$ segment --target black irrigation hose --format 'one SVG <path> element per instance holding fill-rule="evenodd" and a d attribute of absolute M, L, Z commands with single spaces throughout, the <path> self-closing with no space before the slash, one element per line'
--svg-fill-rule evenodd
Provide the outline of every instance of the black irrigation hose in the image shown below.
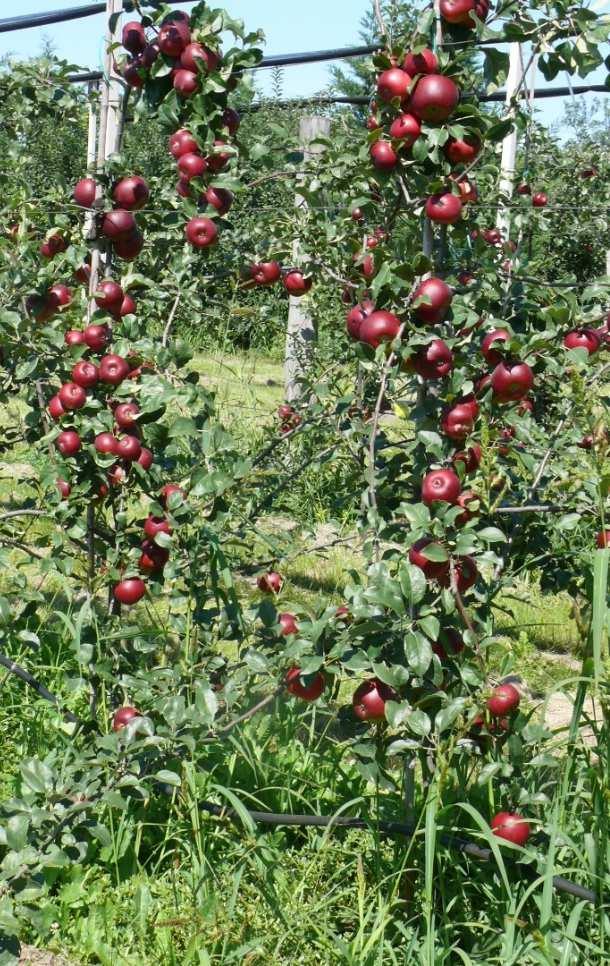
<path fill-rule="evenodd" d="M 107 8 L 106 2 L 99 2 L 69 9 L 61 9 L 53 11 L 18 16 L 0 20 L 0 33 L 48 25 L 83 18 L 105 12 Z M 129 0 L 123 0 L 123 10 L 129 12 L 134 11 L 134 3 Z M 169 4 L 177 4 L 183 0 L 162 0 Z"/>
<path fill-rule="evenodd" d="M 69 722 L 77 724 L 82 724 L 79 718 L 70 711 L 62 709 L 58 698 L 43 685 L 26 670 L 18 665 L 5 655 L 0 653 L 0 666 L 2 666 L 36 691 L 38 695 L 58 708 Z"/>
<path fill-rule="evenodd" d="M 263 812 L 244 809 L 255 823 L 277 826 L 318 827 L 338 827 L 368 830 L 376 830 L 387 835 L 400 835 L 412 838 L 416 830 L 415 824 L 407 823 L 369 820 L 339 816 L 328 816 Z M 441 842 L 450 849 L 461 852 L 481 861 L 491 861 L 493 857 L 491 849 L 484 848 L 471 841 L 452 835 L 441 833 L 438 837 Z M 595 904 L 599 901 L 596 893 L 561 876 L 554 876 L 552 881 L 555 890 Z M 211 802 L 199 802 L 199 807 L 206 812 L 221 818 L 228 818 L 233 821 L 239 821 L 239 814 L 233 809 L 223 807 Z M 533 878 L 537 877 L 535 871 L 505 858 L 505 862 L 521 874 Z"/>

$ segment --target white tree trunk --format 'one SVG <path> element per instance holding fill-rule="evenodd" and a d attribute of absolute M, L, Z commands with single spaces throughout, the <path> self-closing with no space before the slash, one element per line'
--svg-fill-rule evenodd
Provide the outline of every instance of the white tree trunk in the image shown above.
<path fill-rule="evenodd" d="M 518 137 L 516 126 L 504 139 L 502 149 L 501 168 L 498 188 L 500 196 L 509 199 L 513 197 Z M 522 83 L 523 73 L 523 63 L 520 43 L 512 43 L 510 47 L 509 60 L 509 69 L 506 87 L 506 104 L 510 105 L 513 98 Z M 510 212 L 506 207 L 502 206 L 498 209 L 497 228 L 503 232 L 504 237 L 508 237 L 508 232 L 510 225 Z"/>
<path fill-rule="evenodd" d="M 302 394 L 302 386 L 301 381 L 308 371 L 317 339 L 316 325 L 308 310 L 307 297 L 301 298 L 290 296 L 285 354 L 285 397 L 288 402 L 298 401 Z M 331 119 L 317 116 L 308 116 L 301 119 L 299 131 L 299 138 L 305 161 L 323 153 L 325 146 L 310 143 L 319 136 L 329 136 Z M 294 263 L 304 269 L 308 256 L 300 253 L 300 245 L 297 238 L 293 246 Z M 302 209 L 307 207 L 306 200 L 296 191 L 295 206 Z"/>

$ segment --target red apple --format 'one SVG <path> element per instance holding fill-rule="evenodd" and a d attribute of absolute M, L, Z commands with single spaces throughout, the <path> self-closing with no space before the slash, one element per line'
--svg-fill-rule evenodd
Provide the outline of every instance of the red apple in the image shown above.
<path fill-rule="evenodd" d="M 438 278 L 428 278 L 420 284 L 413 295 L 413 304 L 420 299 L 426 299 L 414 309 L 415 314 L 420 321 L 429 324 L 436 324 L 445 318 L 450 307 L 453 295 L 452 289 L 442 280 Z"/>
<path fill-rule="evenodd" d="M 403 64 L 403 68 L 412 78 L 419 74 L 432 74 L 438 72 L 438 59 L 432 50 L 426 48 L 417 53 L 410 52 L 406 54 Z"/>
<path fill-rule="evenodd" d="M 400 700 L 395 690 L 378 679 L 374 678 L 363 682 L 355 691 L 352 698 L 353 713 L 360 721 L 380 721 L 385 719 L 385 706 L 387 701 L 395 701 Z"/>
<path fill-rule="evenodd" d="M 98 381 L 99 375 L 97 365 L 85 360 L 81 360 L 74 365 L 71 374 L 73 383 L 85 389 L 94 386 Z"/>
<path fill-rule="evenodd" d="M 461 218 L 462 208 L 462 202 L 458 196 L 450 193 L 444 193 L 431 196 L 427 199 L 425 206 L 425 213 L 430 220 L 441 224 L 453 224 Z"/>
<path fill-rule="evenodd" d="M 84 332 L 80 330 L 68 330 L 64 335 L 64 340 L 65 344 L 69 346 L 86 344 L 85 339 Z"/>
<path fill-rule="evenodd" d="M 459 478 L 453 470 L 449 469 L 433 470 L 426 474 L 422 482 L 422 500 L 427 506 L 431 506 L 437 502 L 446 502 L 455 504 L 460 493 L 461 485 Z"/>
<path fill-rule="evenodd" d="M 127 377 L 130 369 L 129 365 L 125 359 L 115 354 L 109 354 L 102 358 L 99 365 L 99 381 L 117 386 Z"/>
<path fill-rule="evenodd" d="M 142 446 L 140 454 L 137 461 L 140 466 L 146 471 L 150 469 L 154 461 L 154 456 L 151 450 Z"/>
<path fill-rule="evenodd" d="M 521 362 L 507 363 L 501 362 L 496 367 L 491 376 L 491 385 L 495 401 L 502 403 L 515 402 L 520 400 L 528 394 L 533 387 L 534 377 L 532 370 L 526 363 Z"/>
<path fill-rule="evenodd" d="M 140 411 L 136 403 L 131 402 L 119 404 L 114 411 L 115 420 L 119 428 L 126 430 L 138 425 L 136 418 Z"/>
<path fill-rule="evenodd" d="M 230 135 L 235 136 L 239 129 L 241 121 L 239 113 L 232 108 L 228 107 L 223 111 L 222 120 L 223 126 L 227 128 Z"/>
<path fill-rule="evenodd" d="M 430 123 L 440 123 L 446 121 L 454 111 L 459 101 L 459 91 L 454 81 L 450 78 L 440 74 L 430 74 L 420 78 L 409 100 L 409 108 L 417 117 Z"/>
<path fill-rule="evenodd" d="M 104 279 L 98 284 L 97 293 L 95 296 L 95 301 L 99 308 L 114 311 L 117 305 L 122 303 L 124 296 L 123 290 L 119 284 L 109 279 Z"/>
<path fill-rule="evenodd" d="M 180 63 L 181 67 L 196 74 L 202 67 L 206 73 L 211 73 L 217 70 L 220 60 L 219 54 L 209 48 L 197 43 L 190 43 L 184 49 L 180 57 Z"/>
<path fill-rule="evenodd" d="M 401 328 L 401 322 L 394 314 L 383 310 L 375 310 L 363 319 L 359 329 L 359 340 L 376 349 L 383 342 L 389 342 L 396 338 Z"/>
<path fill-rule="evenodd" d="M 50 400 L 47 406 L 47 409 L 52 419 L 56 421 L 60 419 L 64 415 L 66 411 L 58 395 L 54 395 Z"/>
<path fill-rule="evenodd" d="M 453 354 L 445 342 L 439 339 L 434 339 L 429 345 L 419 350 L 412 359 L 413 367 L 422 378 L 429 380 L 435 380 L 447 376 L 453 368 Z"/>
<path fill-rule="evenodd" d="M 462 399 L 454 403 L 443 412 L 441 427 L 444 434 L 451 439 L 459 441 L 464 439 L 473 432 L 476 418 L 479 412 L 479 408 L 476 400 Z"/>
<path fill-rule="evenodd" d="M 173 87 L 182 98 L 189 98 L 199 90 L 199 78 L 197 73 L 181 68 L 173 71 Z"/>
<path fill-rule="evenodd" d="M 463 472 L 468 475 L 476 472 L 481 463 L 482 455 L 482 449 L 478 444 L 474 444 L 465 451 L 459 451 L 454 454 L 452 458 L 452 462 L 456 470 L 461 466 L 463 467 Z"/>
<path fill-rule="evenodd" d="M 280 626 L 280 633 L 284 636 L 288 636 L 296 634 L 299 632 L 299 627 L 295 615 L 286 612 L 280 614 L 279 617 L 278 622 Z"/>
<path fill-rule="evenodd" d="M 66 499 L 70 496 L 71 490 L 70 484 L 66 481 L 60 478 L 56 479 L 56 486 L 62 500 Z"/>
<path fill-rule="evenodd" d="M 469 505 L 479 501 L 479 496 L 472 491 L 468 490 L 460 493 L 455 504 L 463 508 L 464 512 L 455 517 L 454 526 L 463 526 L 473 518 L 478 511 Z"/>
<path fill-rule="evenodd" d="M 41 255 L 47 259 L 51 259 L 57 254 L 65 251 L 67 247 L 67 242 L 59 232 L 54 232 L 49 235 L 41 245 L 39 249 Z"/>
<path fill-rule="evenodd" d="M 190 42 L 190 31 L 184 21 L 174 21 L 164 22 L 161 27 L 157 36 L 157 41 L 160 51 L 169 57 L 175 58 L 180 57 L 182 53 Z"/>
<path fill-rule="evenodd" d="M 391 143 L 385 140 L 378 140 L 373 143 L 370 148 L 370 154 L 373 164 L 377 170 L 385 172 L 393 170 L 398 163 L 398 157 Z"/>
<path fill-rule="evenodd" d="M 347 313 L 346 320 L 346 326 L 348 334 L 355 340 L 359 340 L 361 325 L 365 318 L 375 311 L 375 306 L 373 302 L 366 300 L 361 303 L 356 305 Z"/>
<path fill-rule="evenodd" d="M 478 577 L 478 572 L 475 560 L 469 556 L 462 556 L 454 559 L 454 570 L 456 586 L 459 593 L 462 594 L 475 584 Z M 438 581 L 441 587 L 446 588 L 452 587 L 451 574 L 451 567 L 448 566 L 446 572 L 439 576 Z"/>
<path fill-rule="evenodd" d="M 116 455 L 116 450 L 118 441 L 112 433 L 108 432 L 102 432 L 95 437 L 94 442 L 94 448 L 99 453 L 109 455 Z"/>
<path fill-rule="evenodd" d="M 405 147 L 411 147 L 415 142 L 421 133 L 421 126 L 419 121 L 414 115 L 407 113 L 402 113 L 392 123 L 390 127 L 390 135 L 393 139 L 402 141 Z"/>
<path fill-rule="evenodd" d="M 142 209 L 146 204 L 150 195 L 150 189 L 145 179 L 136 175 L 121 178 L 116 184 L 113 190 L 113 198 L 119 208 L 130 211 Z"/>
<path fill-rule="evenodd" d="M 494 835 L 512 843 L 523 847 L 526 843 L 531 833 L 531 829 L 529 823 L 521 816 L 515 813 L 501 812 L 496 815 L 491 821 L 491 825 Z"/>
<path fill-rule="evenodd" d="M 514 685 L 509 683 L 496 686 L 486 704 L 488 710 L 493 717 L 502 717 L 517 709 L 520 703 L 521 697 L 520 693 Z"/>
<path fill-rule="evenodd" d="M 281 277 L 281 268 L 278 262 L 271 261 L 252 265 L 249 270 L 249 274 L 254 281 L 256 285 L 260 286 L 271 285 L 278 281 Z"/>
<path fill-rule="evenodd" d="M 120 458 L 128 462 L 133 462 L 138 460 L 140 456 L 142 448 L 140 441 L 136 436 L 130 435 L 126 435 L 117 441 L 116 448 L 116 455 Z"/>
<path fill-rule="evenodd" d="M 598 533 L 596 537 L 596 546 L 600 549 L 605 549 L 610 547 L 610 530 L 606 530 Z"/>
<path fill-rule="evenodd" d="M 192 217 L 185 227 L 185 234 L 188 241 L 196 248 L 205 248 L 213 245 L 217 242 L 218 236 L 218 230 L 214 221 L 206 217 Z"/>
<path fill-rule="evenodd" d="M 431 644 L 433 653 L 437 655 L 441 661 L 446 661 L 455 657 L 463 651 L 465 647 L 463 640 L 459 632 L 454 628 L 449 627 L 440 631 L 439 640 Z"/>
<path fill-rule="evenodd" d="M 94 178 L 88 177 L 78 181 L 73 191 L 73 198 L 78 205 L 85 208 L 92 208 L 96 199 L 97 183 Z"/>
<path fill-rule="evenodd" d="M 160 500 L 163 506 L 167 508 L 170 497 L 174 494 L 180 494 L 183 501 L 186 497 L 185 491 L 179 486 L 175 484 L 165 484 L 161 490 L 160 495 Z"/>
<path fill-rule="evenodd" d="M 129 294 L 125 294 L 122 302 L 112 314 L 117 320 L 129 314 L 134 314 L 136 310 L 136 304 L 133 298 Z"/>
<path fill-rule="evenodd" d="M 213 186 L 209 186 L 206 190 L 203 196 L 208 204 L 212 207 L 216 209 L 221 216 L 227 214 L 231 207 L 234 199 L 232 192 L 226 189 L 220 188 Z"/>
<path fill-rule="evenodd" d="M 153 539 L 159 533 L 165 533 L 171 536 L 172 529 L 165 517 L 157 517 L 149 515 L 144 524 L 144 533 L 149 539 Z"/>
<path fill-rule="evenodd" d="M 307 293 L 311 289 L 312 283 L 312 277 L 306 276 L 299 270 L 292 270 L 284 276 L 283 284 L 285 288 L 292 297 L 299 297 Z"/>
<path fill-rule="evenodd" d="M 469 165 L 478 155 L 481 148 L 481 141 L 478 135 L 472 134 L 468 134 L 463 139 L 455 138 L 450 138 L 444 146 L 443 151 L 450 162 L 455 165 L 460 164 Z"/>
<path fill-rule="evenodd" d="M 262 575 L 257 580 L 257 585 L 260 590 L 267 593 L 271 593 L 275 594 L 279 593 L 283 584 L 283 578 L 278 572 L 270 572 Z"/>
<path fill-rule="evenodd" d="M 104 214 L 101 226 L 102 233 L 108 238 L 113 240 L 126 237 L 136 231 L 137 225 L 135 218 L 132 212 L 124 209 L 115 209 Z"/>
<path fill-rule="evenodd" d="M 146 573 L 157 573 L 162 571 L 169 558 L 169 551 L 165 548 L 160 547 L 153 542 L 146 540 L 141 545 L 141 554 L 138 563 L 140 570 Z"/>
<path fill-rule="evenodd" d="M 122 46 L 132 54 L 136 54 L 140 53 L 145 49 L 147 42 L 145 31 L 141 22 L 137 21 L 130 21 L 123 25 L 121 38 Z"/>
<path fill-rule="evenodd" d="M 111 334 L 107 325 L 97 324 L 92 324 L 85 329 L 83 335 L 84 341 L 90 349 L 97 351 L 104 349 L 109 343 L 111 338 Z"/>
<path fill-rule="evenodd" d="M 433 561 L 427 558 L 423 552 L 428 546 L 436 542 L 429 538 L 421 538 L 410 548 L 408 556 L 410 563 L 418 567 L 424 572 L 425 576 L 431 579 L 438 579 L 444 575 L 449 571 L 449 564 L 448 560 L 440 561 Z"/>
<path fill-rule="evenodd" d="M 129 86 L 140 90 L 144 85 L 144 79 L 142 75 L 144 64 L 141 55 L 129 59 L 122 70 L 122 77 Z"/>
<path fill-rule="evenodd" d="M 72 300 L 72 292 L 69 287 L 62 283 L 56 283 L 48 289 L 47 298 L 57 307 L 64 307 L 70 304 Z"/>
<path fill-rule="evenodd" d="M 67 430 L 60 433 L 55 440 L 55 444 L 63 456 L 67 457 L 75 455 L 81 449 L 81 441 L 79 435 L 73 430 Z"/>
<path fill-rule="evenodd" d="M 112 720 L 112 729 L 114 732 L 118 732 L 124 728 L 130 721 L 141 716 L 139 711 L 133 707 L 125 706 L 118 709 L 114 714 Z M 123 584 L 127 584 L 129 582 L 124 580 Z M 123 601 L 126 603 L 130 603 L 132 601 Z"/>
<path fill-rule="evenodd" d="M 589 328 L 581 328 L 568 332 L 563 339 L 563 345 L 568 349 L 582 348 L 586 349 L 589 355 L 594 353 L 600 348 L 600 341 L 599 337 L 595 331 Z"/>
<path fill-rule="evenodd" d="M 380 99 L 385 102 L 389 102 L 395 98 L 399 98 L 402 101 L 407 97 L 412 80 L 407 72 L 397 67 L 392 67 L 382 72 L 377 79 L 377 89 Z"/>
<path fill-rule="evenodd" d="M 537 208 L 541 208 L 546 206 L 548 202 L 548 197 L 546 193 L 542 192 L 536 192 L 532 197 L 532 206 Z"/>
<path fill-rule="evenodd" d="M 494 366 L 503 361 L 503 353 L 498 349 L 501 343 L 510 342 L 512 336 L 507 330 L 501 329 L 494 329 L 485 336 L 481 344 L 481 352 L 488 364 Z"/>
<path fill-rule="evenodd" d="M 188 153 L 193 153 L 197 154 L 199 151 L 199 144 L 191 133 L 187 129 L 183 128 L 173 134 L 169 140 L 169 150 L 173 157 L 177 159 Z"/>
<path fill-rule="evenodd" d="M 89 264 L 83 263 L 75 272 L 75 276 L 78 281 L 82 284 L 88 284 L 90 279 L 91 273 L 91 269 Z"/>
<path fill-rule="evenodd" d="M 527 196 L 531 195 L 531 188 L 529 184 L 525 183 L 520 183 L 516 189 L 516 194 L 523 196 Z"/>
<path fill-rule="evenodd" d="M 122 581 L 115 585 L 113 593 L 114 599 L 123 604 L 128 605 L 132 605 L 139 601 L 146 594 L 146 586 L 143 580 L 139 578 L 129 578 Z"/>
<path fill-rule="evenodd" d="M 291 667 L 286 674 L 286 688 L 289 693 L 306 701 L 314 701 L 318 699 L 324 690 L 325 686 L 325 680 L 324 675 L 320 672 L 316 673 L 311 679 L 310 683 L 302 683 L 301 676 L 301 671 L 299 667 Z M 305 675 L 306 682 L 310 675 Z"/>
<path fill-rule="evenodd" d="M 85 405 L 87 397 L 83 387 L 73 382 L 69 382 L 62 385 L 58 393 L 58 396 L 65 410 L 76 410 L 81 408 Z"/>
<path fill-rule="evenodd" d="M 140 253 L 144 245 L 144 235 L 137 230 L 132 233 L 123 237 L 114 239 L 113 244 L 113 249 L 116 256 L 129 261 L 135 259 Z"/>

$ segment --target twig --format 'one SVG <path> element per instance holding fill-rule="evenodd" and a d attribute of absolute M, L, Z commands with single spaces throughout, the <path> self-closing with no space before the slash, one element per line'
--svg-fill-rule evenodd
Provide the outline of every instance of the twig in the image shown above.
<path fill-rule="evenodd" d="M 380 33 L 383 37 L 387 35 L 387 31 L 384 20 L 381 8 L 381 4 L 380 0 L 373 0 L 374 13 Z"/>
<path fill-rule="evenodd" d="M 35 558 L 41 560 L 46 559 L 45 555 L 39 551 L 33 548 L 28 546 L 20 541 L 0 535 L 0 546 L 5 544 L 14 547 Z"/>
<path fill-rule="evenodd" d="M 178 292 L 175 299 L 169 314 L 167 322 L 163 332 L 162 341 L 162 346 L 166 348 L 171 328 L 178 306 L 181 296 L 181 292 Z"/>
<path fill-rule="evenodd" d="M 0 665 L 4 667 L 10 672 L 36 691 L 42 698 L 54 705 L 62 712 L 64 716 L 69 722 L 77 724 L 82 724 L 81 720 L 71 712 L 62 709 L 58 698 L 27 671 L 18 665 L 4 654 L 0 653 Z"/>
<path fill-rule="evenodd" d="M 262 699 L 249 709 L 225 725 L 216 729 L 216 735 L 225 734 L 239 724 L 251 718 L 258 712 L 274 701 L 277 697 L 285 691 L 286 687 L 285 682 L 280 683 L 273 692 Z"/>

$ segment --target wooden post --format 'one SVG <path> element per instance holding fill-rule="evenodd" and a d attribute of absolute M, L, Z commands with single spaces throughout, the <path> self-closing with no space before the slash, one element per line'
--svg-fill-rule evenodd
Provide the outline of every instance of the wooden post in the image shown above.
<path fill-rule="evenodd" d="M 517 131 L 516 127 L 504 138 L 502 150 L 501 169 L 499 183 L 499 193 L 501 197 L 512 198 L 514 187 L 517 145 Z M 510 47 L 509 60 L 509 69 L 506 87 L 506 105 L 510 105 L 523 80 L 523 64 L 520 43 L 512 43 Z M 508 209 L 502 206 L 498 209 L 497 228 L 507 235 L 510 224 L 510 215 Z"/>
<path fill-rule="evenodd" d="M 108 50 L 109 46 L 120 39 L 119 15 L 123 9 L 122 0 L 106 0 L 106 14 L 107 22 L 106 47 L 99 113 L 99 120 L 96 150 L 88 143 L 88 152 L 91 146 L 91 159 L 88 154 L 88 162 L 95 160 L 95 172 L 101 172 L 109 155 L 116 152 L 120 147 L 118 140 L 121 136 L 122 126 L 120 119 L 121 97 L 121 84 L 114 67 L 114 54 Z M 107 258 L 102 259 L 102 247 L 96 236 L 95 222 L 92 218 L 89 227 L 88 239 L 93 240 L 91 255 L 91 271 L 89 289 L 89 319 L 95 308 L 93 294 L 97 289 L 100 279 L 109 269 L 109 262 Z M 98 199 L 102 190 L 98 187 Z M 88 133 L 91 138 L 91 125 Z"/>
<path fill-rule="evenodd" d="M 302 394 L 302 387 L 300 380 L 305 376 L 310 365 L 317 334 L 315 322 L 307 310 L 307 304 L 300 298 L 290 296 L 285 354 L 285 397 L 288 402 L 298 401 Z M 330 132 L 330 118 L 317 116 L 308 116 L 300 119 L 299 138 L 305 161 L 322 154 L 324 150 L 324 145 L 310 143 L 319 136 L 328 136 Z M 293 256 L 295 265 L 303 265 L 308 259 L 307 255 L 300 253 L 300 244 L 297 238 L 293 245 Z M 307 202 L 297 191 L 295 202 L 296 208 L 302 210 L 307 207 Z"/>

